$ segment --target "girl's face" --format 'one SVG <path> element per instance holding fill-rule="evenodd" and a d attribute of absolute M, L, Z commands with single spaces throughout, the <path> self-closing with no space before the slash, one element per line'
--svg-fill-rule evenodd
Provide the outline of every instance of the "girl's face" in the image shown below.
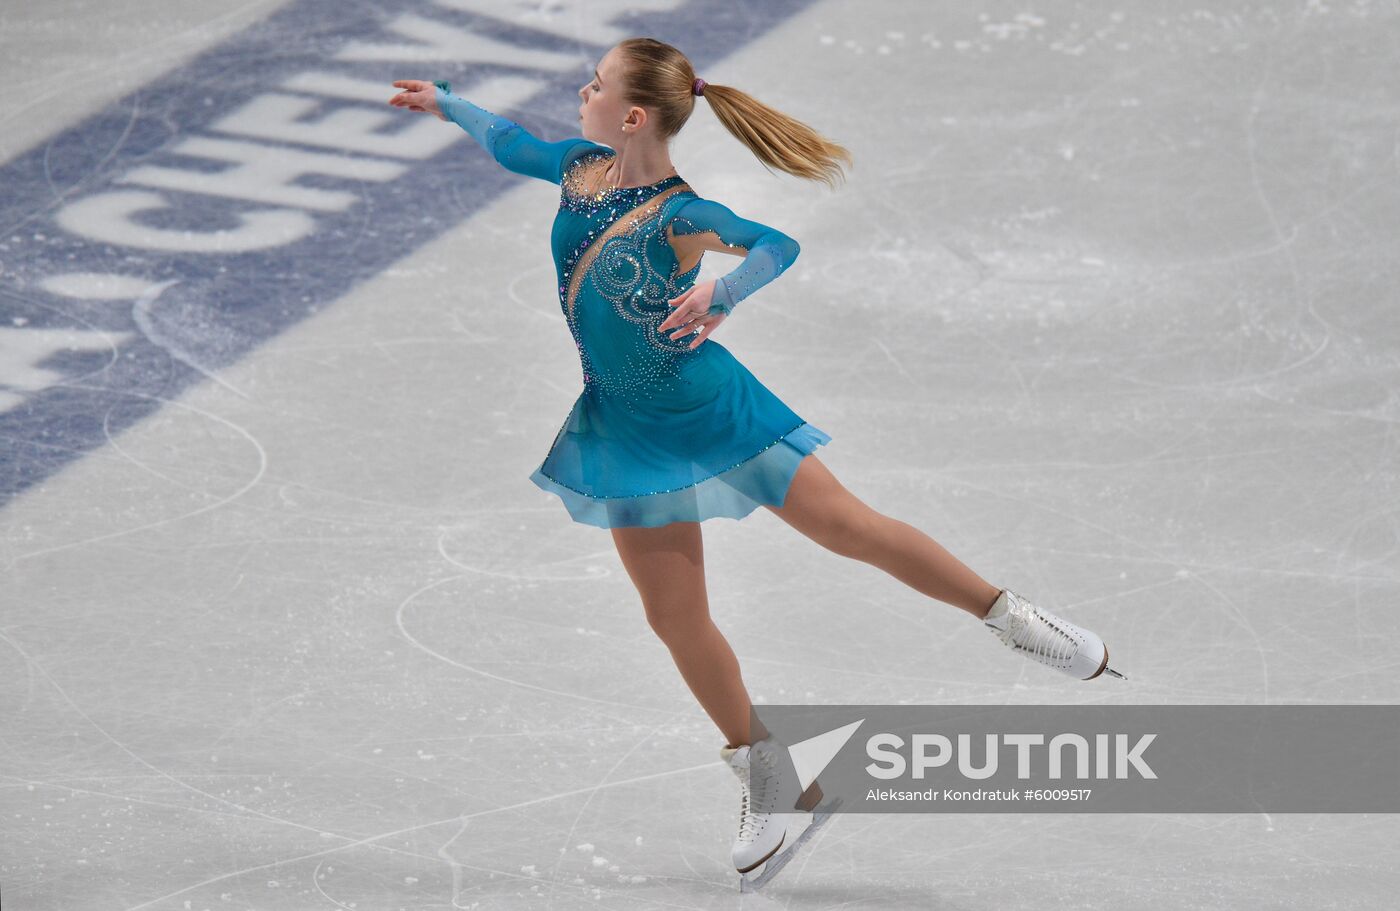
<path fill-rule="evenodd" d="M 582 137 L 613 147 L 623 135 L 622 125 L 627 118 L 627 107 L 620 97 L 620 79 L 615 67 L 617 56 L 610 50 L 598 64 L 588 83 L 579 90 L 581 101 L 579 112 Z"/>

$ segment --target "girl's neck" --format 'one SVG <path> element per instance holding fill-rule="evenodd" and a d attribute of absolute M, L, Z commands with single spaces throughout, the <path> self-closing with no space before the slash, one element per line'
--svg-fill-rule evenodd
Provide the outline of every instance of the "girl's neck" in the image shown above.
<path fill-rule="evenodd" d="M 631 188 L 649 186 L 675 174 L 676 170 L 664 148 L 649 150 L 652 154 L 644 154 L 642 149 L 628 149 L 625 145 L 614 152 L 613 160 L 604 174 L 604 178 L 609 186 L 617 188 Z"/>

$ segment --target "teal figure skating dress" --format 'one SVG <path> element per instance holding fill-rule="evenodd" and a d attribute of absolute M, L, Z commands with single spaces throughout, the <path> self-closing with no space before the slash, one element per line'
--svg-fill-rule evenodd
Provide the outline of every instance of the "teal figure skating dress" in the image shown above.
<path fill-rule="evenodd" d="M 711 312 L 727 311 L 789 267 L 800 252 L 796 242 L 773 228 L 739 217 L 721 203 L 699 197 L 677 174 L 644 187 L 612 188 L 602 178 L 615 150 L 580 137 L 545 143 L 517 124 L 456 96 L 438 84 L 438 107 L 508 170 L 560 184 L 560 203 L 551 234 L 561 308 L 581 358 L 583 389 L 531 481 L 560 498 L 575 522 L 601 527 L 654 526 L 719 517 L 741 519 L 762 504 L 781 506 L 801 459 L 832 438 L 791 410 L 719 343 L 710 338 L 691 350 L 692 333 L 672 338 L 656 329 L 675 309 L 666 303 L 693 285 L 705 250 L 745 256 L 741 264 L 717 283 Z"/>

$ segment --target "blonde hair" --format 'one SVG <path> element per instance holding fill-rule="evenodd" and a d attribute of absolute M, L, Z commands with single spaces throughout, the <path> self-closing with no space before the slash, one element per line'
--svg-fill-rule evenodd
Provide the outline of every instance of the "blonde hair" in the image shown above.
<path fill-rule="evenodd" d="M 821 180 L 834 187 L 834 177 L 845 175 L 837 161 L 853 166 L 853 158 L 846 148 L 823 137 L 806 124 L 760 102 L 736 88 L 707 82 L 702 90 L 719 121 L 765 165 L 805 179 Z M 669 139 L 678 133 L 692 114 L 698 99 L 691 89 L 697 76 L 688 58 L 675 47 L 652 38 L 628 38 L 617 45 L 621 59 L 624 85 L 622 95 L 626 104 L 645 107 L 655 114 L 661 139 Z"/>

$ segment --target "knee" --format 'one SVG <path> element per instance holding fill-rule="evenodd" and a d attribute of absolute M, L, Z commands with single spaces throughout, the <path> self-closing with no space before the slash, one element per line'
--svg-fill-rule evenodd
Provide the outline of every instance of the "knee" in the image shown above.
<path fill-rule="evenodd" d="M 645 603 L 646 618 L 649 625 L 659 638 L 668 644 L 694 636 L 710 619 L 707 608 L 704 604 L 691 601 L 651 601 Z"/>
<path fill-rule="evenodd" d="M 846 510 L 832 518 L 823 532 L 821 542 L 827 549 L 842 556 L 868 562 L 878 547 L 878 539 L 884 516 L 868 508 Z"/>

